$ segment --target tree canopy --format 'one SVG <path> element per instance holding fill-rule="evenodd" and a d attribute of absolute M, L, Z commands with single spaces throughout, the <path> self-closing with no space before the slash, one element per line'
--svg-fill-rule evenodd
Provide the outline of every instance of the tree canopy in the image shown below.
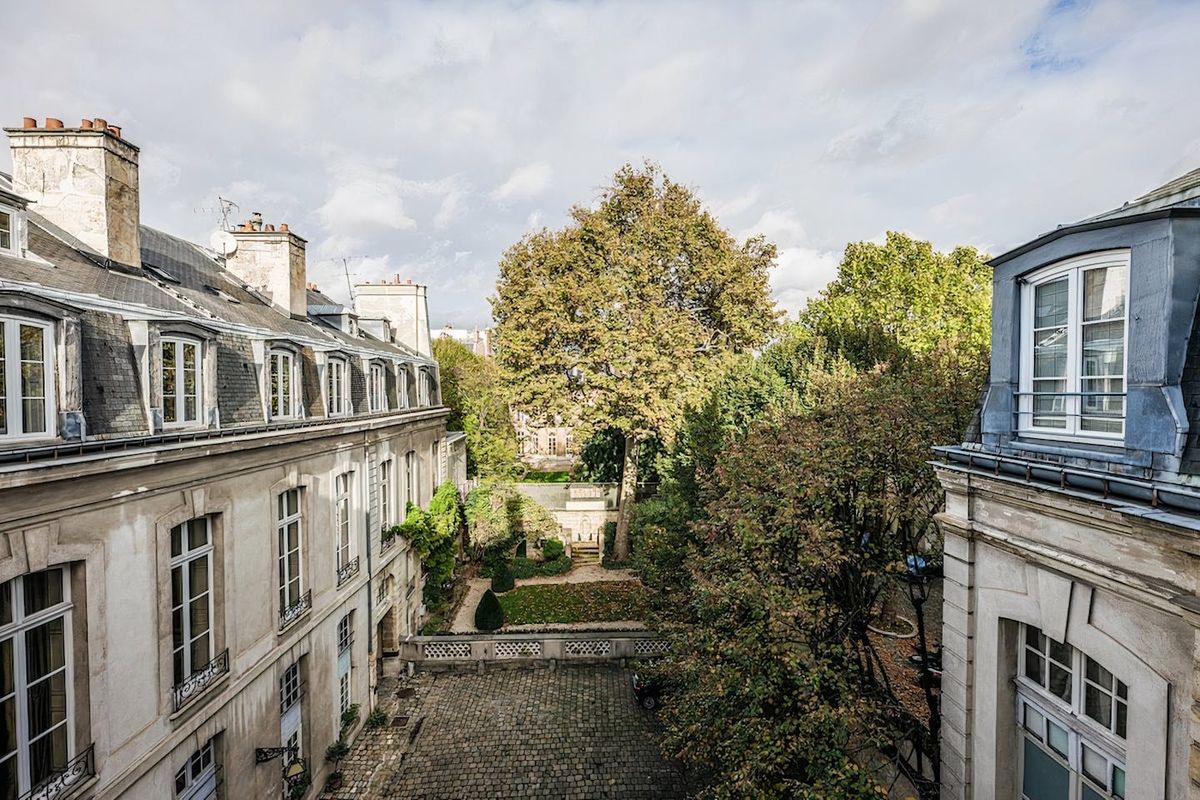
<path fill-rule="evenodd" d="M 594 206 L 574 206 L 565 229 L 530 233 L 503 255 L 493 308 L 498 357 L 513 392 L 514 404 L 537 417 L 561 417 L 577 428 L 581 439 L 602 428 L 615 428 L 627 438 L 615 556 L 620 561 L 628 555 L 628 529 L 637 474 L 637 441 L 656 435 L 669 439 L 680 421 L 683 407 L 700 396 L 730 354 L 748 351 L 765 343 L 778 317 L 769 295 L 768 276 L 776 248 L 758 236 L 739 245 L 704 208 L 690 189 L 669 179 L 656 165 L 622 166 Z"/>
<path fill-rule="evenodd" d="M 448 429 L 465 431 L 469 475 L 484 477 L 511 475 L 515 468 L 517 452 L 517 442 L 507 398 L 497 365 L 489 359 L 477 355 L 459 341 L 445 337 L 439 337 L 433 341 L 433 353 L 439 365 L 443 403 L 452 410 L 446 424 Z"/>

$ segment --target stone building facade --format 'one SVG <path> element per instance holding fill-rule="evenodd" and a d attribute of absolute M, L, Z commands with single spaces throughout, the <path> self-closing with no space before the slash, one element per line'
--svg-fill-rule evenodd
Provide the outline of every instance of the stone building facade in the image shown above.
<path fill-rule="evenodd" d="M 942 712 L 942 796 L 948 800 L 1200 799 L 1200 545 L 1200 215 L 1199 169 L 1108 213 L 1059 228 L 993 260 L 994 282 L 991 374 L 977 423 L 962 444 L 938 449 L 936 468 L 947 495 L 940 523 L 945 535 Z"/>
<path fill-rule="evenodd" d="M 381 660 L 421 623 L 422 566 L 403 541 L 383 538 L 380 530 L 400 520 L 406 502 L 425 505 L 461 454 L 461 436 L 448 436 L 428 334 L 415 330 L 425 313 L 423 293 L 392 294 L 361 314 L 337 306 L 304 281 L 304 240 L 286 227 L 265 225 L 257 215 L 229 234 L 220 254 L 139 223 L 138 149 L 100 119 L 75 127 L 29 119 L 9 133 L 14 173 L 0 179 L 0 676 L 0 798 L 264 798 L 297 796 L 283 778 L 289 765 L 319 788 L 330 770 L 323 751 L 337 739 L 346 708 L 372 709 Z"/>

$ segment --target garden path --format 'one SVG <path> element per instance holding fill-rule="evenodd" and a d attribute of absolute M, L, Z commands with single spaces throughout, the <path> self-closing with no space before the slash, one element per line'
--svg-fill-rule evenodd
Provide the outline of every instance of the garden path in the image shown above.
<path fill-rule="evenodd" d="M 516 586 L 547 584 L 578 583 L 637 580 L 636 574 L 629 569 L 609 569 L 593 564 L 575 568 L 564 574 L 552 576 L 539 576 L 516 580 Z M 469 588 L 455 615 L 451 628 L 452 633 L 476 633 L 474 622 L 475 609 L 490 584 L 490 578 L 474 578 L 469 581 Z M 586 629 L 600 625 L 602 623 L 575 623 L 569 626 L 558 625 L 552 626 L 556 629 L 567 627 L 574 629 Z M 510 630 L 523 629 L 539 629 L 547 626 L 515 626 Z"/>

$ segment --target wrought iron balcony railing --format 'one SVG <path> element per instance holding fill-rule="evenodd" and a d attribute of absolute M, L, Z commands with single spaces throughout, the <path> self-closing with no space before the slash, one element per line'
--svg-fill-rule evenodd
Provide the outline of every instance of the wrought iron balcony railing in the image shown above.
<path fill-rule="evenodd" d="M 380 552 L 386 552 L 392 548 L 396 544 L 400 537 L 396 535 L 382 538 L 381 543 Z"/>
<path fill-rule="evenodd" d="M 95 775 L 94 745 L 90 744 L 70 761 L 63 768 L 25 793 L 20 795 L 16 800 L 55 800 L 66 795 L 73 789 Z"/>
<path fill-rule="evenodd" d="M 360 559 L 356 556 L 355 558 L 337 570 L 337 586 L 340 587 L 359 572 Z"/>
<path fill-rule="evenodd" d="M 285 629 L 311 609 L 312 604 L 311 595 L 311 590 L 308 590 L 290 605 L 281 609 L 280 613 L 279 628 L 281 631 Z"/>
<path fill-rule="evenodd" d="M 197 670 L 173 687 L 174 710 L 178 712 L 218 678 L 229 671 L 229 654 L 227 649 L 219 654 L 206 665 Z"/>

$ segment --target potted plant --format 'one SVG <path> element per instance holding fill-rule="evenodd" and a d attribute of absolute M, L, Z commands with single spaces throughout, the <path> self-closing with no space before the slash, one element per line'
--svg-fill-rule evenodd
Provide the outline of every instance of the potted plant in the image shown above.
<path fill-rule="evenodd" d="M 348 755 L 350 748 L 343 738 L 340 738 L 328 747 L 325 753 L 326 761 L 334 765 L 334 771 L 330 774 L 327 787 L 332 789 L 340 787 L 343 775 L 340 770 L 340 762 Z"/>

